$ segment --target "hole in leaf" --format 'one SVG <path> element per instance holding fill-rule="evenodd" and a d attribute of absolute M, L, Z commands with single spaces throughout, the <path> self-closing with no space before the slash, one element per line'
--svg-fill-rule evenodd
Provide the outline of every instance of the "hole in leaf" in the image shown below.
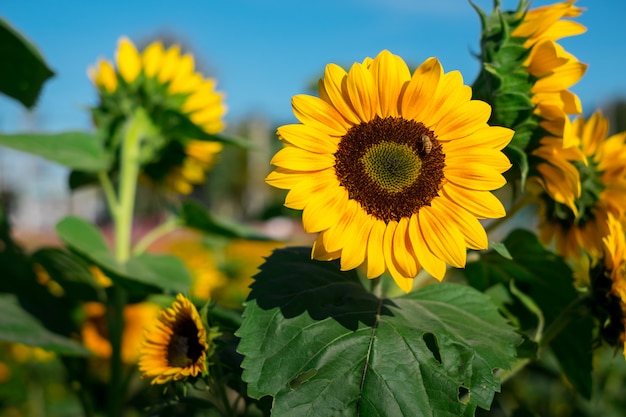
<path fill-rule="evenodd" d="M 468 403 L 470 399 L 470 393 L 469 389 L 463 386 L 459 386 L 458 391 L 458 398 L 459 402 L 464 403 Z"/>
<path fill-rule="evenodd" d="M 425 333 L 423 336 L 424 342 L 425 340 L 426 345 L 433 355 L 436 360 L 440 365 L 442 362 L 440 352 L 437 340 L 434 334 L 430 333 Z"/>
<path fill-rule="evenodd" d="M 292 390 L 296 390 L 298 388 L 304 383 L 316 375 L 318 371 L 318 370 L 314 368 L 303 372 L 297 375 L 296 377 L 289 381 L 289 386 Z"/>

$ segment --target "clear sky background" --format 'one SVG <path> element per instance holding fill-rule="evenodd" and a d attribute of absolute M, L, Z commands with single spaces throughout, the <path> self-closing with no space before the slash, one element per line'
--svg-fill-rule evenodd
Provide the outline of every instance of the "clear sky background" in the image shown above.
<path fill-rule="evenodd" d="M 31 127 L 51 131 L 91 128 L 86 107 L 95 103 L 95 92 L 87 76 L 87 69 L 101 57 L 112 59 L 120 36 L 126 35 L 136 43 L 145 43 L 164 33 L 179 37 L 195 55 L 200 66 L 217 79 L 219 90 L 226 92 L 228 109 L 227 122 L 233 122 L 250 115 L 262 115 L 277 124 L 293 122 L 290 102 L 291 96 L 307 91 L 307 86 L 321 75 L 325 64 L 333 62 L 346 66 L 386 49 L 403 57 L 413 67 L 430 56 L 438 56 L 446 71 L 460 69 L 467 84 L 471 84 L 477 74 L 479 62 L 471 55 L 479 50 L 480 21 L 468 0 L 183 0 L 112 0 L 105 2 L 60 0 L 54 1 L 1 0 L 0 15 L 36 44 L 57 75 L 45 85 L 34 117 L 26 118 L 19 106 L 6 99 L 0 99 L 0 132 L 19 131 Z M 581 97 L 586 114 L 618 97 L 626 97 L 626 37 L 623 27 L 626 17 L 626 0 L 579 0 L 576 4 L 587 9 L 578 20 L 588 28 L 587 34 L 560 41 L 567 50 L 589 65 L 587 75 L 572 89 Z M 515 9 L 518 0 L 502 0 L 504 9 Z M 484 9 L 491 10 L 492 0 L 475 0 Z M 556 2 L 535 0 L 532 7 Z"/>

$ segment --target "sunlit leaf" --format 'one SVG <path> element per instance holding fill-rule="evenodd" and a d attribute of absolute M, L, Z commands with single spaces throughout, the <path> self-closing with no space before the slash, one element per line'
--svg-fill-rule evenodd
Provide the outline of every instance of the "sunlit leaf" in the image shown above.
<path fill-rule="evenodd" d="M 456 284 L 432 285 L 397 298 L 381 299 L 365 290 L 354 271 L 342 272 L 337 262 L 323 262 L 310 260 L 310 248 L 289 248 L 275 251 L 255 278 L 238 335 L 241 339 L 238 351 L 245 355 L 242 365 L 249 395 L 255 398 L 274 396 L 273 415 L 282 416 L 451 416 L 472 416 L 477 406 L 488 409 L 500 386 L 494 371 L 508 368 L 514 362 L 515 346 L 521 340 L 499 314 L 488 297 L 467 286 Z"/>
<path fill-rule="evenodd" d="M 31 346 L 36 346 L 51 351 L 66 355 L 90 355 L 89 351 L 85 349 L 82 345 L 71 339 L 53 333 L 48 330 L 32 316 L 20 307 L 17 300 L 13 295 L 5 294 L 0 294 L 0 340 L 5 341 L 25 344 Z"/>
<path fill-rule="evenodd" d="M 20 151 L 29 153 L 68 167 L 89 172 L 96 172 L 108 169 L 110 159 L 96 136 L 85 132 L 65 132 L 53 134 L 40 133 L 0 134 L 0 145 Z"/>
<path fill-rule="evenodd" d="M 28 108 L 32 107 L 36 102 L 45 81 L 54 75 L 53 71 L 48 67 L 37 48 L 14 28 L 0 17 L 0 62 L 0 92 L 19 101 Z"/>

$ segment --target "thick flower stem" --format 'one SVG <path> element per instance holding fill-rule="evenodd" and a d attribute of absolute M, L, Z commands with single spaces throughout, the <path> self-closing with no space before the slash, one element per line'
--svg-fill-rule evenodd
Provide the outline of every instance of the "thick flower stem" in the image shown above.
<path fill-rule="evenodd" d="M 115 245 L 114 252 L 116 260 L 119 264 L 125 264 L 131 257 L 132 230 L 135 196 L 139 171 L 139 157 L 141 140 L 146 135 L 149 124 L 147 116 L 143 110 L 138 110 L 127 120 L 120 158 L 120 174 L 117 197 L 115 198 L 113 188 L 105 175 L 99 175 L 109 205 L 114 224 L 115 236 Z M 121 347 L 124 324 L 123 314 L 127 299 L 126 290 L 114 284 L 108 291 L 107 304 L 107 320 L 110 344 L 112 348 L 110 366 L 111 373 L 109 384 L 108 410 L 111 417 L 122 415 L 122 411 L 125 388 L 121 354 Z"/>

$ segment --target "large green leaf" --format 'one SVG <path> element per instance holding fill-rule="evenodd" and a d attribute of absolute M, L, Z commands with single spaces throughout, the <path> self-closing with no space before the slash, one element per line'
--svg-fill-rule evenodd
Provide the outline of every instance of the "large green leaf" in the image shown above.
<path fill-rule="evenodd" d="M 467 286 L 456 284 L 433 285 L 394 299 L 380 299 L 365 290 L 354 271 L 342 272 L 337 262 L 322 262 L 310 260 L 310 248 L 288 248 L 275 251 L 267 260 L 256 277 L 245 309 L 243 323 L 237 334 L 241 339 L 238 350 L 245 356 L 242 365 L 249 395 L 255 398 L 270 395 L 274 397 L 273 414 L 281 417 L 326 416 L 473 416 L 476 407 L 489 408 L 495 391 L 499 390 L 499 380 L 494 374 L 495 370 L 508 368 L 514 362 L 515 346 L 521 339 L 498 313 L 488 297 Z"/>
<path fill-rule="evenodd" d="M 35 155 L 71 168 L 89 172 L 98 172 L 109 168 L 110 160 L 99 140 L 94 134 L 83 132 L 64 132 L 55 134 L 39 133 L 0 134 L 0 145 Z"/>
<path fill-rule="evenodd" d="M 21 308 L 17 300 L 13 295 L 5 294 L 0 294 L 0 340 L 40 347 L 58 353 L 68 355 L 90 355 L 90 352 L 80 344 L 73 340 L 53 333 L 48 330 L 32 316 Z"/>
<path fill-rule="evenodd" d="M 55 74 L 48 67 L 36 47 L 0 17 L 0 62 L 0 92 L 19 101 L 28 108 L 34 105 L 40 93 L 43 83 Z"/>
<path fill-rule="evenodd" d="M 190 200 L 183 202 L 180 216 L 182 224 L 187 227 L 212 235 L 230 238 L 236 238 L 252 240 L 271 240 L 268 236 L 264 235 L 252 228 L 235 222 L 217 217 L 211 214 L 197 203 Z"/>
<path fill-rule="evenodd" d="M 98 229 L 85 220 L 74 216 L 70 216 L 61 220 L 56 227 L 57 234 L 72 250 L 101 268 L 115 282 L 134 292 L 155 292 L 156 288 L 177 292 L 188 292 L 191 281 L 191 277 L 183 262 L 177 257 L 170 255 L 155 255 L 144 253 L 138 256 L 130 258 L 125 264 L 118 263 L 108 247 L 106 242 Z"/>
<path fill-rule="evenodd" d="M 489 252 L 482 255 L 480 261 L 468 263 L 464 271 L 469 282 L 475 287 L 483 291 L 495 284 L 514 282 L 516 287 L 530 297 L 542 311 L 546 326 L 561 330 L 550 342 L 550 346 L 554 352 L 564 373 L 575 388 L 588 399 L 591 395 L 591 387 L 593 320 L 591 316 L 581 316 L 571 307 L 576 305 L 580 297 L 574 286 L 572 271 L 562 258 L 544 248 L 538 240 L 536 235 L 526 230 L 515 230 L 503 241 L 512 256 L 512 260 L 505 259 L 495 252 Z M 518 309 L 518 316 L 523 330 L 533 325 L 524 314 L 524 309 Z M 563 314 L 571 314 L 571 321 L 564 321 L 564 327 L 560 328 L 559 323 L 564 319 Z"/>

